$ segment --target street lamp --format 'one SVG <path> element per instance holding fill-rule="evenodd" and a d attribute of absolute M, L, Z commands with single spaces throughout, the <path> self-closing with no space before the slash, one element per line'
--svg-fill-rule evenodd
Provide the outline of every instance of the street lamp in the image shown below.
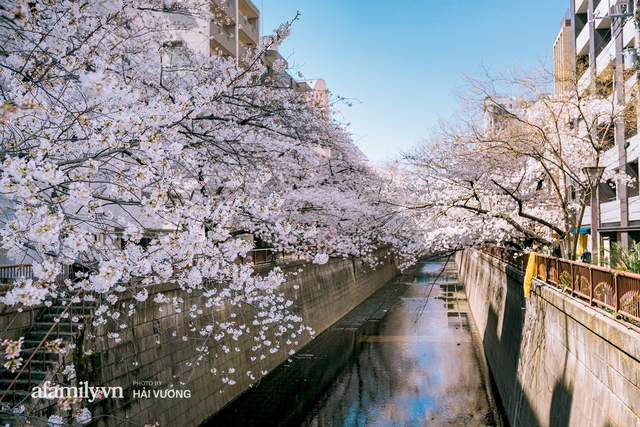
<path fill-rule="evenodd" d="M 586 167 L 582 170 L 587 176 L 589 181 L 591 205 L 591 241 L 592 259 L 595 259 L 595 254 L 598 247 L 598 226 L 599 222 L 598 215 L 599 208 L 597 198 L 597 192 L 599 185 L 600 179 L 605 168 L 603 167 Z"/>

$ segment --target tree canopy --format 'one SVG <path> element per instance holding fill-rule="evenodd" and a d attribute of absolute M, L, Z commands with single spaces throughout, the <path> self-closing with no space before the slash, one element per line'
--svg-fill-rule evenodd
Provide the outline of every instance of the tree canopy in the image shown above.
<path fill-rule="evenodd" d="M 113 321 L 117 330 L 127 328 L 127 316 L 135 313 L 135 305 L 122 312 L 118 302 L 125 298 L 184 306 L 183 301 L 148 292 L 149 285 L 168 282 L 177 283 L 194 304 L 187 310 L 195 316 L 222 306 L 230 308 L 227 319 L 209 315 L 209 322 L 200 322 L 193 334 L 199 341 L 197 361 L 224 336 L 250 335 L 256 339 L 255 353 L 268 356 L 306 329 L 277 287 L 286 279 L 277 266 L 267 276 L 255 275 L 252 264 L 237 264 L 255 244 L 248 234 L 290 258 L 325 264 L 330 256 L 360 257 L 376 263 L 369 254 L 379 245 L 394 244 L 398 252 L 411 257 L 416 247 L 407 252 L 407 226 L 383 200 L 385 182 L 354 145 L 345 129 L 311 101 L 311 95 L 282 84 L 283 61 L 268 70 L 260 59 L 266 49 L 277 46 L 290 33 L 289 22 L 276 29 L 270 41 L 237 59 L 198 55 L 179 40 L 179 33 L 190 29 L 171 17 L 184 16 L 215 20 L 206 1 L 119 0 L 59 1 L 0 1 L 0 162 L 0 240 L 7 257 L 17 263 L 33 263 L 33 278 L 18 278 L 1 302 L 21 307 L 49 304 L 52 298 L 76 295 L 81 290 L 102 294 L 93 325 Z M 244 323 L 233 315 L 233 306 L 254 307 L 256 322 Z M 265 337 L 264 328 L 275 328 L 283 342 L 272 342 Z M 18 355 L 23 342 L 4 343 L 15 350 Z M 10 365 L 13 371 L 19 367 L 17 356 Z M 73 269 L 71 277 L 60 276 Z M 122 339 L 116 331 L 110 338 Z"/>
<path fill-rule="evenodd" d="M 450 120 L 443 120 L 430 139 L 422 141 L 407 157 L 414 180 L 423 183 L 421 197 L 413 202 L 416 211 L 425 216 L 435 236 L 453 247 L 480 246 L 487 244 L 511 242 L 523 249 L 534 242 L 551 247 L 558 246 L 567 257 L 574 257 L 576 248 L 575 230 L 580 227 L 591 190 L 584 167 L 605 167 L 604 154 L 613 147 L 613 131 L 616 121 L 624 119 L 624 110 L 611 98 L 579 89 L 576 79 L 571 90 L 551 94 L 553 75 L 542 71 L 505 73 L 495 77 L 487 75 L 470 79 L 459 109 Z M 605 171 L 602 179 L 626 185 L 630 181 L 623 171 L 615 172 L 613 168 Z"/>

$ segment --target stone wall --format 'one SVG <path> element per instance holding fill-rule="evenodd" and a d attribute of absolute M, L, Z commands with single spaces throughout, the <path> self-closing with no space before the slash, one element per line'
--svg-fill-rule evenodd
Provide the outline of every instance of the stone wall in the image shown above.
<path fill-rule="evenodd" d="M 640 427 L 640 334 L 635 330 L 539 281 L 534 280 L 531 298 L 523 298 L 522 273 L 483 253 L 468 251 L 457 255 L 461 279 L 464 283 L 474 319 L 483 340 L 484 350 L 507 417 L 512 426 L 543 427 Z"/>
<path fill-rule="evenodd" d="M 215 346 L 211 346 L 209 356 L 198 365 L 193 361 L 195 341 L 179 339 L 184 335 L 194 336 L 189 330 L 191 319 L 185 311 L 177 314 L 169 303 L 160 312 L 157 304 L 151 301 L 154 293 L 161 292 L 169 297 L 186 296 L 173 285 L 157 285 L 150 292 L 150 298 L 143 304 L 137 304 L 132 326 L 119 344 L 105 337 L 108 331 L 104 325 L 93 329 L 93 335 L 86 332 L 83 339 L 76 347 L 76 367 L 79 379 L 87 379 L 93 385 L 124 387 L 124 399 L 104 399 L 89 406 L 95 417 L 97 426 L 120 426 L 129 421 L 141 424 L 159 422 L 159 426 L 198 426 L 255 382 L 245 374 L 250 369 L 259 380 L 261 370 L 269 371 L 289 357 L 288 350 L 301 348 L 311 340 L 309 334 L 301 335 L 297 346 L 286 347 L 262 362 L 249 359 L 254 354 L 246 350 L 256 343 L 249 337 L 244 335 L 237 341 L 224 343 L 232 350 L 226 353 Z M 283 286 L 285 293 L 294 303 L 294 308 L 317 333 L 322 332 L 363 301 L 397 273 L 396 261 L 385 248 L 373 254 L 384 262 L 373 271 L 358 260 L 331 259 L 325 266 L 298 262 L 280 265 L 283 271 L 291 274 Z M 171 398 L 155 398 L 153 392 L 163 392 L 168 389 L 189 391 L 191 397 Z M 224 376 L 237 383 L 231 386 L 222 382 Z M 265 274 L 271 267 L 265 266 L 257 271 Z M 230 367 L 236 368 L 234 373 L 229 372 Z M 141 382 L 151 382 L 142 387 Z M 185 300 L 185 307 L 192 302 Z"/>
<path fill-rule="evenodd" d="M 16 340 L 27 333 L 35 321 L 39 316 L 42 310 L 42 306 L 32 307 L 25 307 L 21 310 L 18 310 L 15 306 L 9 307 L 0 303 L 0 336 L 3 339 Z"/>

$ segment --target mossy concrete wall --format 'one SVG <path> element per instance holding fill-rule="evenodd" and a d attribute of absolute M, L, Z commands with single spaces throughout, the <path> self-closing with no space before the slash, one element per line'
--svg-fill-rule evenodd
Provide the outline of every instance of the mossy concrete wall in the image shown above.
<path fill-rule="evenodd" d="M 25 335 L 30 329 L 37 318 L 39 317 L 42 310 L 42 306 L 32 307 L 25 307 L 21 310 L 17 309 L 15 306 L 9 307 L 4 304 L 0 303 L 0 336 L 2 340 L 6 339 L 11 340 L 16 340 Z"/>
<path fill-rule="evenodd" d="M 301 348 L 311 340 L 308 334 L 301 335 L 297 345 L 285 346 L 282 350 L 262 361 L 251 361 L 255 353 L 248 350 L 256 343 L 249 336 L 241 336 L 238 341 L 225 343 L 232 350 L 226 353 L 218 347 L 212 347 L 208 357 L 199 365 L 186 363 L 195 361 L 194 342 L 179 339 L 184 335 L 194 336 L 189 330 L 191 318 L 185 312 L 177 313 L 168 303 L 161 313 L 157 304 L 151 301 L 154 293 L 160 292 L 171 298 L 179 296 L 186 298 L 184 292 L 169 284 L 150 289 L 150 298 L 143 304 L 137 304 L 132 326 L 120 344 L 106 338 L 107 331 L 104 326 L 93 328 L 93 334 L 85 334 L 84 342 L 76 347 L 79 372 L 94 385 L 124 387 L 124 399 L 106 399 L 89 406 L 96 418 L 95 426 L 120 426 L 131 420 L 139 425 L 158 422 L 161 427 L 198 426 L 258 380 L 262 371 L 269 371 L 289 357 L 288 350 Z M 396 263 L 387 249 L 381 249 L 373 255 L 384 262 L 373 270 L 358 260 L 332 259 L 325 265 L 297 262 L 279 265 L 285 273 L 292 273 L 283 286 L 283 291 L 294 303 L 295 310 L 316 333 L 322 332 L 362 302 L 398 273 Z M 155 398 L 153 392 L 164 389 L 189 390 L 190 398 Z M 235 386 L 223 383 L 223 376 L 235 381 Z M 255 381 L 245 374 L 249 370 L 255 374 Z M 150 396 L 140 395 L 144 388 L 150 392 Z M 271 267 L 265 266 L 260 268 L 264 274 Z M 174 330 L 178 338 L 171 336 Z M 145 387 L 139 385 L 148 382 Z"/>
<path fill-rule="evenodd" d="M 457 259 L 461 279 L 464 283 L 473 316 L 482 339 L 487 360 L 495 381 L 506 416 L 512 426 L 544 427 L 640 427 L 640 334 L 635 330 L 537 280 L 533 283 L 531 297 L 524 298 L 522 273 L 485 254 L 473 251 L 458 253 Z"/>

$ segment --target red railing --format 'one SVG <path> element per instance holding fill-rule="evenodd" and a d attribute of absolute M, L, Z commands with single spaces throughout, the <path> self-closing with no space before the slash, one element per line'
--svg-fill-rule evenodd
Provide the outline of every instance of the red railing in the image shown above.
<path fill-rule="evenodd" d="M 589 302 L 590 305 L 611 310 L 637 322 L 640 322 L 640 274 L 630 273 L 596 265 L 552 257 L 536 253 L 537 277 L 549 284 L 569 293 L 573 296 Z M 483 251 L 520 270 L 526 270 L 529 254 L 520 254 L 501 248 L 484 248 Z"/>
<path fill-rule="evenodd" d="M 549 283 L 568 291 L 573 295 L 589 301 L 590 305 L 595 305 L 612 310 L 640 323 L 640 274 L 616 270 L 610 268 L 551 257 L 540 254 L 536 254 L 538 269 L 538 278 L 545 279 Z"/>
<path fill-rule="evenodd" d="M 523 252 L 519 252 L 505 248 L 492 246 L 481 249 L 486 253 L 514 267 L 524 271 L 526 267 L 528 260 L 528 254 Z"/>

